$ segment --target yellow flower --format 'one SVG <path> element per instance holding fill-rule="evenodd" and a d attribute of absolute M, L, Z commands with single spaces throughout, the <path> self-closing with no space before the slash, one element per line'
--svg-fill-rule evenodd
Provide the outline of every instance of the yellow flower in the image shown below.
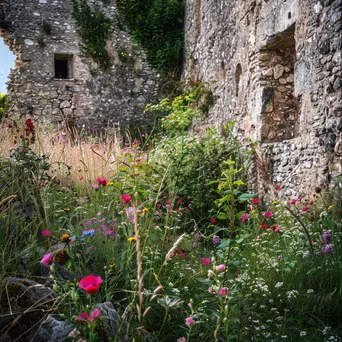
<path fill-rule="evenodd" d="M 279 201 L 276 200 L 272 202 L 273 205 L 278 204 Z"/>
<path fill-rule="evenodd" d="M 142 213 L 145 214 L 147 214 L 149 209 L 145 207 L 145 208 L 142 209 Z"/>
<path fill-rule="evenodd" d="M 109 265 L 110 268 L 113 268 L 115 266 L 114 262 L 110 262 Z"/>
<path fill-rule="evenodd" d="M 107 186 L 113 186 L 115 184 L 111 181 L 107 183 Z"/>
<path fill-rule="evenodd" d="M 64 212 L 69 212 L 70 210 L 70 208 L 68 207 L 64 208 L 63 207 Z"/>
<path fill-rule="evenodd" d="M 256 210 L 252 210 L 251 213 L 254 214 L 256 213 Z"/>
<path fill-rule="evenodd" d="M 136 238 L 133 236 L 129 238 L 128 237 L 128 241 L 136 241 Z"/>
<path fill-rule="evenodd" d="M 332 208 L 332 206 L 329 206 L 328 209 L 329 212 Z"/>

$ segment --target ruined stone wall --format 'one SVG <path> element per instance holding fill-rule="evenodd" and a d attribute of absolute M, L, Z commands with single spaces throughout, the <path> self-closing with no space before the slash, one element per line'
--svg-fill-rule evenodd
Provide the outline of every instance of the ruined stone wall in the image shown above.
<path fill-rule="evenodd" d="M 329 183 L 331 176 L 342 173 L 342 71 L 341 67 L 342 31 L 342 0 L 188 0 L 186 15 L 186 58 L 184 70 L 184 78 L 203 81 L 212 89 L 216 100 L 206 119 L 197 124 L 202 127 L 211 126 L 220 127 L 229 120 L 236 120 L 236 131 L 243 141 L 260 141 L 261 151 L 256 155 L 254 169 L 251 173 L 251 183 L 257 191 L 266 192 L 280 185 L 283 196 L 295 196 L 299 191 L 311 192 L 317 186 Z"/>
<path fill-rule="evenodd" d="M 94 128 L 106 127 L 108 123 L 115 123 L 119 122 L 123 125 L 139 122 L 141 114 L 147 103 L 157 99 L 159 86 L 159 74 L 147 65 L 145 55 L 141 49 L 132 43 L 127 33 L 114 26 L 111 34 L 111 38 L 107 43 L 107 49 L 113 61 L 112 66 L 107 70 L 102 70 L 96 62 L 83 54 L 80 47 L 81 41 L 72 12 L 72 0 L 0 0 L 0 34 L 17 57 L 15 68 L 11 71 L 8 92 L 10 97 L 22 114 L 28 114 L 42 121 L 66 123 L 70 126 L 74 125 Z M 60 78 L 55 69 L 56 58 L 68 64 L 68 78 Z M 103 8 L 108 17 L 114 18 L 116 13 L 115 0 Z"/>

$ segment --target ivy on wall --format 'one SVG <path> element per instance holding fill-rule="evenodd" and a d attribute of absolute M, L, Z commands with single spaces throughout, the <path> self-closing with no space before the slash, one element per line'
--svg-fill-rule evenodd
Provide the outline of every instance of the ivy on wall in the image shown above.
<path fill-rule="evenodd" d="M 96 2 L 91 7 L 86 0 L 72 0 L 73 6 L 73 15 L 76 21 L 82 40 L 81 48 L 86 54 L 90 56 L 103 67 L 108 67 L 110 64 L 110 58 L 106 49 L 106 40 L 110 38 L 110 34 L 112 21 L 104 15 L 100 7 Z"/>
<path fill-rule="evenodd" d="M 117 0 L 117 5 L 119 13 L 119 18 L 122 18 L 130 30 L 133 38 L 146 50 L 148 62 L 165 76 L 180 76 L 183 53 L 184 41 L 184 20 L 185 0 Z"/>

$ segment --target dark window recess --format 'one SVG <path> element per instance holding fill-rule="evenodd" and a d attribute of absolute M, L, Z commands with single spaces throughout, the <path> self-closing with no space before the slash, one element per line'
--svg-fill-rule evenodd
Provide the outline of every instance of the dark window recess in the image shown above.
<path fill-rule="evenodd" d="M 55 67 L 55 78 L 60 79 L 69 79 L 73 77 L 72 72 L 72 56 L 68 55 L 55 55 L 55 59 L 54 63 Z"/>

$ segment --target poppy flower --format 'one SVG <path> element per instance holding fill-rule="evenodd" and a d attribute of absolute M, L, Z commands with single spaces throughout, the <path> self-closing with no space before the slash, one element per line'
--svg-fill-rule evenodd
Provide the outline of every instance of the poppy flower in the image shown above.
<path fill-rule="evenodd" d="M 98 290 L 100 286 L 103 281 L 101 277 L 100 276 L 90 275 L 80 280 L 78 286 L 86 292 L 90 294 L 95 294 Z"/>
<path fill-rule="evenodd" d="M 75 321 L 78 322 L 89 322 L 87 321 L 93 322 L 96 318 L 100 316 L 101 313 L 99 309 L 95 308 L 95 310 L 91 311 L 89 315 L 85 312 L 82 312 L 81 314 L 76 317 Z"/>
<path fill-rule="evenodd" d="M 126 204 L 130 203 L 131 199 L 131 196 L 127 194 L 123 194 L 122 196 L 122 200 L 124 204 Z"/>
<path fill-rule="evenodd" d="M 266 224 L 262 224 L 261 227 L 263 229 L 267 229 L 268 227 L 268 225 Z"/>

